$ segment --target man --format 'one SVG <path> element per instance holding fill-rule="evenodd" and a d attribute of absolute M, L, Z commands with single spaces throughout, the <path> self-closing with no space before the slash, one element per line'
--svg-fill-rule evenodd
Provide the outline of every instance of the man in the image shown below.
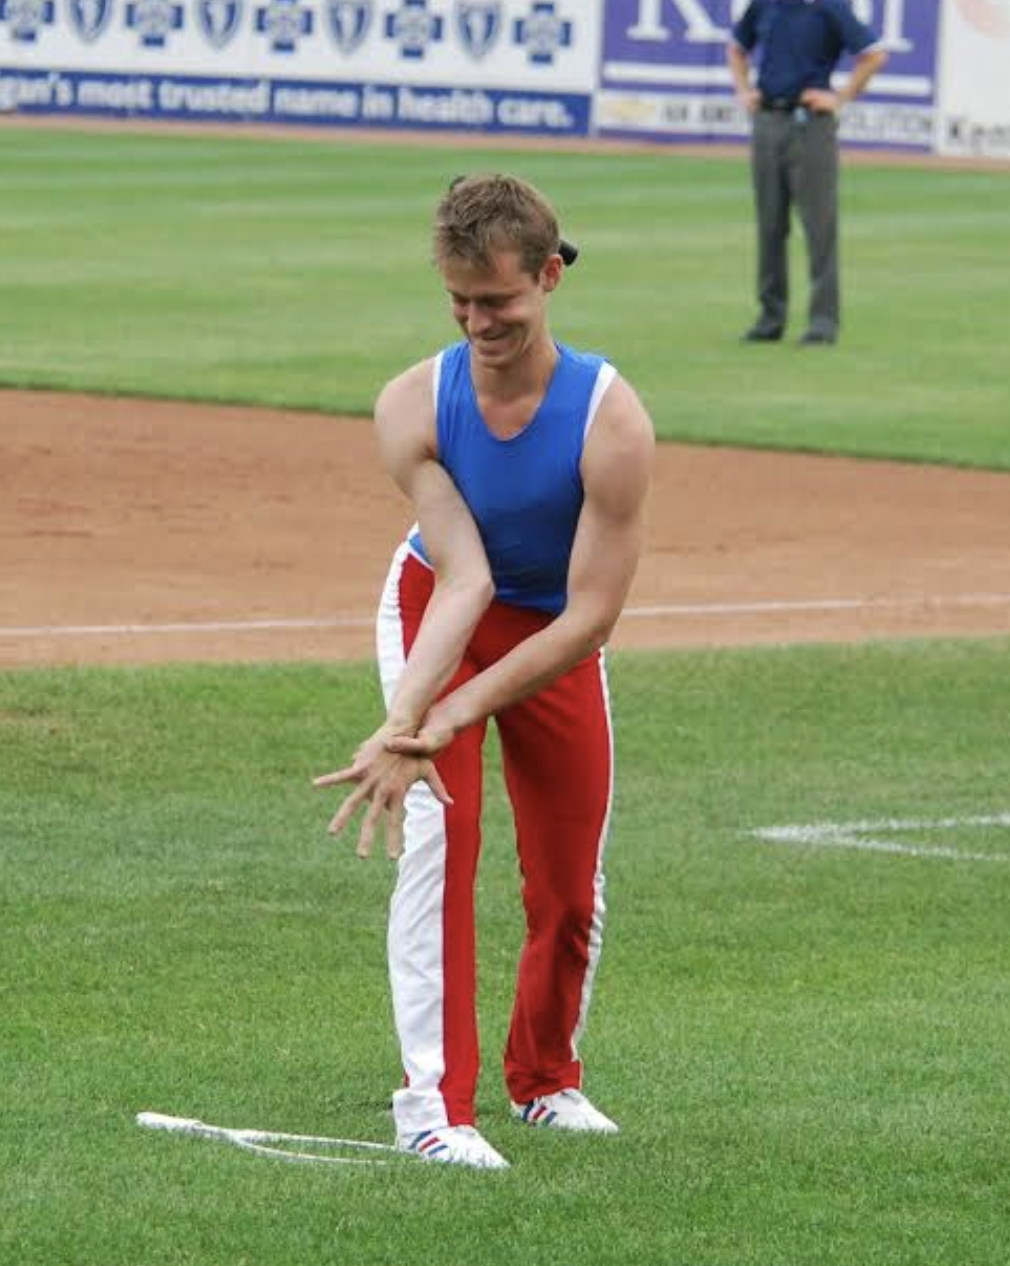
<path fill-rule="evenodd" d="M 399 1147 L 432 1161 L 501 1169 L 508 1163 L 475 1129 L 474 1104 L 478 1070 L 473 896 L 480 839 L 482 745 L 489 717 L 495 717 L 515 823 L 527 928 L 505 1058 L 505 1079 L 517 1121 L 557 1129 L 612 1132 L 618 1128 L 581 1093 L 582 1066 L 577 1053 L 600 949 L 604 905 L 601 861 L 612 801 L 612 744 L 603 648 L 624 603 L 639 557 L 654 442 L 650 420 L 634 391 L 605 360 L 556 344 L 548 328 L 548 303 L 577 251 L 561 239 L 554 210 L 533 186 L 506 175 L 476 175 L 456 181 L 437 207 L 433 250 L 463 339 L 393 379 L 381 392 L 374 416 L 385 467 L 412 502 L 418 522 L 394 557 L 378 614 L 377 646 L 388 716 L 347 768 L 315 780 L 319 787 L 356 783 L 329 826 L 336 834 L 365 806 L 357 852 L 369 855 L 376 827 L 384 820 L 390 856 L 400 856 L 388 930 L 391 988 L 406 1079 L 392 1100 Z"/>
<path fill-rule="evenodd" d="M 759 318 L 743 338 L 754 343 L 780 341 L 787 322 L 788 282 L 787 243 L 792 202 L 799 208 L 807 245 L 810 285 L 808 329 L 800 341 L 803 346 L 835 344 L 839 329 L 838 226 L 838 117 L 845 103 L 854 99 L 888 58 L 873 32 L 853 15 L 847 0 L 752 0 L 734 26 L 728 50 L 728 62 L 738 98 L 752 117 L 752 170 L 757 222 Z M 845 87 L 832 89 L 831 76 L 845 51 L 856 58 Z M 757 49 L 761 53 L 756 85 L 751 84 L 750 57 Z"/>

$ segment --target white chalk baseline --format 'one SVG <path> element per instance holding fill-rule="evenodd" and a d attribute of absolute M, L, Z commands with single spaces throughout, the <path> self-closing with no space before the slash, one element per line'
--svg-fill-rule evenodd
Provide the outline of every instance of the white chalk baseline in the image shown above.
<path fill-rule="evenodd" d="M 791 824 L 752 829 L 749 834 L 753 837 L 766 842 L 786 845 L 854 850 L 959 861 L 1010 864 L 1010 850 L 986 852 L 962 849 L 949 844 L 923 844 L 904 841 L 897 836 L 968 830 L 1010 828 L 1010 811 L 995 814 L 925 820 L 921 819 L 889 819 L 864 821 Z"/>

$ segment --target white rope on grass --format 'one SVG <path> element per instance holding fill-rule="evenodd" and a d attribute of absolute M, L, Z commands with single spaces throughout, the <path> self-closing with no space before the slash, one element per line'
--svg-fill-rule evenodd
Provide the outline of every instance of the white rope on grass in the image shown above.
<path fill-rule="evenodd" d="M 372 1141 L 234 1128 L 211 1125 L 198 1119 L 178 1117 L 151 1111 L 137 1113 L 136 1123 L 142 1127 L 195 1137 L 217 1140 L 257 1154 L 296 1163 L 358 1165 L 386 1165 L 389 1159 L 376 1153 L 399 1153 L 394 1146 Z M 369 1153 L 368 1155 L 348 1156 L 322 1154 L 311 1148 L 338 1149 Z M 281 1144 L 303 1144 L 303 1149 L 273 1146 Z"/>

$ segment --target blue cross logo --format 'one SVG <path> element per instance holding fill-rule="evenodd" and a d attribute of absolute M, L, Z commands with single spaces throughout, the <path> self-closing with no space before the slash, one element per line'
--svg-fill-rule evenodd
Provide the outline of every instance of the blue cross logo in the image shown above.
<path fill-rule="evenodd" d="M 170 32 L 181 29 L 183 25 L 183 6 L 168 0 L 135 0 L 126 6 L 125 24 L 129 29 L 137 31 L 140 35 L 142 46 L 152 48 L 164 48 Z"/>
<path fill-rule="evenodd" d="M 54 0 L 0 0 L 0 21 L 7 21 L 11 40 L 24 44 L 33 44 L 37 42 L 40 31 L 44 26 L 53 24 L 55 20 L 55 7 Z"/>
<path fill-rule="evenodd" d="M 428 0 L 402 0 L 399 10 L 386 12 L 385 31 L 386 38 L 398 43 L 400 58 L 418 60 L 424 57 L 429 43 L 440 42 L 443 38 L 444 21 L 442 17 L 432 14 L 428 10 Z"/>
<path fill-rule="evenodd" d="M 536 0 L 531 6 L 529 17 L 516 19 L 514 25 L 515 43 L 526 48 L 528 61 L 536 65 L 553 65 L 558 49 L 570 47 L 572 43 L 573 22 L 558 16 L 555 0 Z"/>
<path fill-rule="evenodd" d="M 295 52 L 300 38 L 311 34 L 313 30 L 313 14 L 297 0 L 273 0 L 256 10 L 255 29 L 268 37 L 271 51 L 285 54 Z"/>

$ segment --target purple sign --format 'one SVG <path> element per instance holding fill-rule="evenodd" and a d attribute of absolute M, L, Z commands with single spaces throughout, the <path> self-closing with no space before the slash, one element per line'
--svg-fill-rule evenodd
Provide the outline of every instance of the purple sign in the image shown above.
<path fill-rule="evenodd" d="M 709 137 L 743 136 L 747 123 L 736 106 L 726 62 L 726 47 L 734 20 L 747 8 L 747 0 L 606 0 L 600 72 L 601 96 L 596 128 L 603 134 Z M 850 0 L 854 13 L 878 34 L 890 53 L 889 61 L 861 99 L 846 110 L 843 138 L 867 142 L 927 147 L 931 140 L 937 64 L 940 0 Z M 843 74 L 849 63 L 847 58 L 839 67 Z"/>
<path fill-rule="evenodd" d="M 698 84 L 706 80 L 705 69 L 725 66 L 725 48 L 731 24 L 731 0 L 611 0 L 605 6 L 603 46 L 602 86 L 610 86 L 614 78 L 620 83 L 634 82 L 633 71 L 636 66 L 643 72 L 641 82 L 650 84 L 661 80 L 654 72 L 670 71 L 669 82 Z"/>

